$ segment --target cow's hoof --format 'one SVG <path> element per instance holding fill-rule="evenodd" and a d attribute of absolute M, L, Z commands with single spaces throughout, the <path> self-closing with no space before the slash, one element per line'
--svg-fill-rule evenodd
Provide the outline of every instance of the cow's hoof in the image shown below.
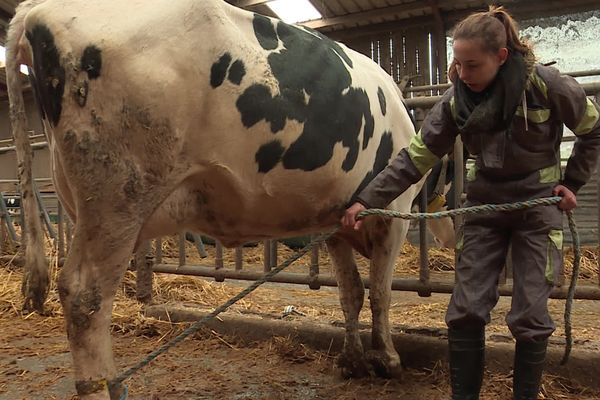
<path fill-rule="evenodd" d="M 381 351 L 371 350 L 366 353 L 366 357 L 376 375 L 383 378 L 388 378 L 401 379 L 402 373 L 402 368 L 399 356 L 398 355 L 392 356 L 388 353 Z"/>
<path fill-rule="evenodd" d="M 342 353 L 337 360 L 337 366 L 339 369 L 341 376 L 345 379 L 356 378 L 360 378 L 370 376 L 374 376 L 374 372 L 370 363 L 363 357 L 350 356 L 346 353 Z"/>

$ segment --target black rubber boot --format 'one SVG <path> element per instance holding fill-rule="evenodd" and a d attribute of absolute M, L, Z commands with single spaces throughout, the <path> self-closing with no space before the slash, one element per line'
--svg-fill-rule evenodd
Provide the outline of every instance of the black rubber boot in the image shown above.
<path fill-rule="evenodd" d="M 483 378 L 485 355 L 485 340 L 484 327 L 472 329 L 449 329 L 448 331 L 450 374 L 452 393 L 452 400 L 478 400 Z"/>
<path fill-rule="evenodd" d="M 513 383 L 513 395 L 514 400 L 536 400 L 539 391 L 541 379 L 545 361 L 547 345 L 547 339 L 539 342 L 527 342 L 517 341 L 516 345 L 514 362 Z"/>

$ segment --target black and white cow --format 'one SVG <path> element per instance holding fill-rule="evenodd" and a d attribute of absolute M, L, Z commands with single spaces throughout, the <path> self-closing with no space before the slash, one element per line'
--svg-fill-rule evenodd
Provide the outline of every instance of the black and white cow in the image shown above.
<path fill-rule="evenodd" d="M 220 0 L 86 0 L 27 0 L 18 7 L 8 34 L 7 73 L 13 122 L 21 162 L 28 162 L 22 95 L 17 73 L 19 63 L 31 64 L 35 77 L 34 88 L 44 113 L 56 190 L 75 227 L 71 250 L 57 285 L 65 316 L 78 393 L 83 400 L 117 398 L 122 387 L 109 384 L 116 373 L 109 330 L 113 298 L 135 246 L 151 238 L 184 230 L 203 232 L 232 247 L 248 241 L 325 231 L 334 228 L 351 200 L 409 141 L 415 133 L 396 84 L 386 73 L 366 57 L 315 32 L 236 8 Z M 326 242 L 335 264 L 346 325 L 345 345 L 339 363 L 345 376 L 374 372 L 389 376 L 400 371 L 400 359 L 392 343 L 388 318 L 392 269 L 408 227 L 406 221 L 369 218 L 362 231 L 339 233 Z M 358 331 L 358 317 L 365 293 L 352 253 L 353 246 L 371 259 L 372 350 L 365 355 Z M 28 247 L 30 256 L 28 299 L 41 308 L 45 291 L 41 252 L 40 228 L 34 228 Z M 389 206 L 393 209 L 408 212 L 419 187 L 412 187 Z M 32 203 L 29 172 L 23 171 L 24 201 Z"/>

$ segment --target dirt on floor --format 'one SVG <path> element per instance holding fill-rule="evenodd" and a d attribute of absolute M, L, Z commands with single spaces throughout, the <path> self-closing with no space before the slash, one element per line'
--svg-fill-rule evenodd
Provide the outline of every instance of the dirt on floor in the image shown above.
<path fill-rule="evenodd" d="M 213 331 L 204 331 L 188 339 L 154 361 L 126 382 L 130 390 L 130 399 L 223 399 L 227 400 L 266 399 L 337 399 L 346 400 L 379 399 L 449 399 L 447 367 L 441 362 L 429 369 L 406 369 L 402 380 L 366 379 L 342 380 L 335 368 L 335 354 L 317 351 L 286 337 L 274 337 L 265 342 L 249 343 L 235 337 L 224 337 Z M 46 305 L 47 315 L 22 314 L 20 290 L 21 269 L 6 261 L 0 268 L 0 400 L 31 399 L 75 399 L 70 355 L 63 327 L 64 321 L 54 285 L 58 269 L 53 269 L 53 285 Z M 119 371 L 134 364 L 185 328 L 189 324 L 174 324 L 143 317 L 141 305 L 135 301 L 135 274 L 128 272 L 115 300 L 112 330 L 115 358 Z M 230 313 L 251 314 L 282 318 L 285 307 L 291 305 L 300 313 L 288 318 L 338 325 L 343 321 L 335 288 L 323 288 L 316 292 L 301 286 L 267 284 L 231 308 Z M 240 291 L 249 282 L 229 281 L 218 283 L 206 279 L 168 275 L 156 275 L 153 295 L 155 303 L 182 303 L 206 310 L 212 309 Z M 416 328 L 444 328 L 443 318 L 448 299 L 447 295 L 435 295 L 424 299 L 413 293 L 394 292 L 390 314 L 392 325 Z M 600 319 L 597 302 L 575 301 L 573 317 L 575 346 L 597 347 L 600 336 Z M 540 399 L 571 400 L 600 399 L 600 392 L 583 387 L 559 377 L 546 375 L 540 395 Z M 511 375 L 487 373 L 481 398 L 485 400 L 511 400 Z M 503 318 L 510 307 L 510 298 L 502 298 L 495 310 L 488 334 L 510 337 Z M 562 317 L 565 301 L 551 300 L 550 308 L 558 326 L 554 341 L 563 342 Z M 255 253 L 245 252 L 249 261 L 260 265 L 261 248 L 257 247 Z M 360 322 L 367 327 L 371 321 L 366 303 Z M 412 273 L 414 266 L 400 260 L 403 269 L 397 273 Z M 438 273 L 451 275 L 452 271 L 440 267 Z M 452 265 L 451 261 L 441 261 L 439 265 Z M 328 268 L 325 258 L 322 265 Z"/>

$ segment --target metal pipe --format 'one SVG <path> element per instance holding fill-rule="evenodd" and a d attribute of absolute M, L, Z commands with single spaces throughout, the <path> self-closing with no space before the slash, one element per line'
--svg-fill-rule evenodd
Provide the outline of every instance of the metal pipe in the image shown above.
<path fill-rule="evenodd" d="M 308 285 L 310 289 L 315 290 L 320 290 L 320 285 L 318 281 L 320 271 L 319 270 L 319 246 L 313 246 L 311 249 L 311 260 L 309 270 L 309 277 L 310 281 Z M 311 236 L 311 240 L 313 240 L 315 236 Z"/>
<path fill-rule="evenodd" d="M 424 96 L 418 97 L 404 99 L 408 108 L 430 108 L 434 106 L 437 102 L 441 100 L 442 96 Z M 600 90 L 600 82 L 594 82 L 590 83 L 581 83 L 580 85 L 585 91 L 587 95 L 596 95 Z"/>
<path fill-rule="evenodd" d="M 186 237 L 185 233 L 180 233 L 179 236 L 178 250 L 179 254 L 179 265 L 181 266 L 186 264 Z"/>
<path fill-rule="evenodd" d="M 219 241 L 215 239 L 216 253 L 215 261 L 215 265 L 214 269 L 216 270 L 220 270 L 224 268 L 223 255 L 223 246 L 220 241 Z"/>
<path fill-rule="evenodd" d="M 263 243 L 263 272 L 267 272 L 271 270 L 271 262 L 270 258 L 271 256 L 270 245 L 270 241 L 268 240 L 264 240 Z"/>
<path fill-rule="evenodd" d="M 600 199 L 600 179 L 596 173 L 597 185 L 597 196 L 598 200 L 597 204 L 598 214 L 598 228 L 597 232 L 598 234 L 598 254 L 600 254 Z M 598 257 L 598 284 L 600 287 L 600 257 Z M 596 102 L 600 103 L 600 91 L 599 91 L 595 94 L 595 98 Z"/>
<path fill-rule="evenodd" d="M 212 267 L 199 265 L 187 265 L 181 266 L 165 264 L 156 264 L 152 270 L 157 273 L 164 273 L 216 278 L 255 281 L 265 276 L 261 271 L 237 271 L 230 269 L 224 269 L 217 271 Z M 392 290 L 417 292 L 428 291 L 435 293 L 452 293 L 454 285 L 451 281 L 444 282 L 432 281 L 426 286 L 417 279 L 392 279 Z M 270 282 L 274 282 L 307 285 L 312 279 L 309 275 L 285 272 L 281 272 L 271 278 Z M 594 300 L 600 300 L 600 287 L 593 285 L 579 285 L 576 290 L 575 299 Z M 337 282 L 334 276 L 327 275 L 321 275 L 315 280 L 319 285 L 324 286 L 337 287 Z M 567 287 L 553 288 L 550 297 L 557 299 L 565 299 L 567 294 Z M 512 285 L 499 285 L 499 295 L 504 296 L 512 296 Z M 362 278 L 365 287 L 370 288 L 370 278 Z M 252 267 L 260 269 L 257 265 Z"/>
<path fill-rule="evenodd" d="M 402 90 L 403 93 L 418 92 L 436 90 L 445 90 L 449 88 L 453 84 L 449 83 L 443 83 L 441 84 L 427 85 L 407 87 Z M 596 69 L 592 70 L 588 70 L 565 73 L 562 75 L 567 75 L 573 77 L 579 77 L 596 76 L 600 75 L 600 69 Z"/>
<path fill-rule="evenodd" d="M 45 148 L 49 145 L 48 144 L 45 140 L 44 142 L 32 143 L 31 146 L 33 150 L 37 150 L 40 149 Z M 15 151 L 16 150 L 16 146 L 8 146 L 4 147 L 0 147 L 0 154 L 3 154 L 11 151 Z"/>
<path fill-rule="evenodd" d="M 64 258 L 65 254 L 64 228 L 64 214 L 62 205 L 59 200 L 58 205 L 58 219 L 57 223 L 58 227 L 58 244 L 57 242 L 58 250 L 58 258 Z"/>
<path fill-rule="evenodd" d="M 0 179 L 0 184 L 9 183 L 18 183 L 18 179 Z M 52 178 L 34 178 L 33 180 L 37 182 L 53 181 L 52 180 Z"/>
<path fill-rule="evenodd" d="M 425 219 L 419 219 L 419 281 L 425 285 L 429 283 L 430 276 L 428 255 L 427 232 L 427 223 Z M 427 185 L 426 182 L 421 188 L 419 206 L 421 212 L 427 212 L 427 200 L 428 196 Z M 424 292 L 419 292 L 419 296 L 424 297 L 431 297 L 431 292 L 426 291 Z"/>
<path fill-rule="evenodd" d="M 155 263 L 157 264 L 161 264 L 162 262 L 162 237 L 161 239 L 160 237 L 155 240 Z"/>
<path fill-rule="evenodd" d="M 243 247 L 236 247 L 235 250 L 235 270 L 240 272 L 243 268 Z"/>

